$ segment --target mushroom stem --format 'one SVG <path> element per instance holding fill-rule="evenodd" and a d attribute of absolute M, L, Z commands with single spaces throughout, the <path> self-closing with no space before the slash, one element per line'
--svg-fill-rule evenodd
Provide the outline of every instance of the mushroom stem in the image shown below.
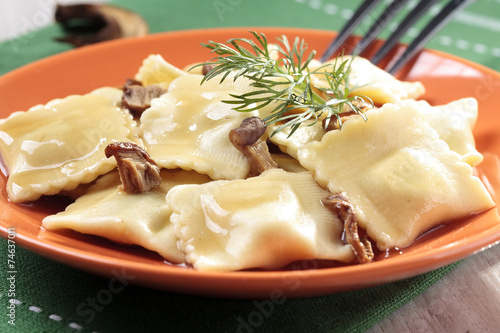
<path fill-rule="evenodd" d="M 266 141 L 259 138 L 266 132 L 267 125 L 258 117 L 251 117 L 243 120 L 243 121 L 239 128 L 231 130 L 229 134 L 229 139 L 234 146 L 247 158 L 251 166 L 248 177 L 256 176 L 269 169 L 278 168 L 277 164 L 272 157 L 269 151 Z"/>
<path fill-rule="evenodd" d="M 322 203 L 338 216 L 344 223 L 344 227 L 346 239 L 346 242 L 352 246 L 355 255 L 360 263 L 369 263 L 373 261 L 374 255 L 370 241 L 365 238 L 360 239 L 358 231 L 358 221 L 354 209 L 346 197 L 341 193 L 337 193 L 322 199 Z"/>

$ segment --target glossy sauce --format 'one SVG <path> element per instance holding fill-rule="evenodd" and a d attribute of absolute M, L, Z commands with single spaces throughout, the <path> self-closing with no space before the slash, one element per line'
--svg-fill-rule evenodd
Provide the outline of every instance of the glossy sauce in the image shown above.
<path fill-rule="evenodd" d="M 112 170 L 115 166 L 114 160 L 108 159 L 102 153 L 107 145 L 115 140 L 142 143 L 137 135 L 133 119 L 118 107 L 121 91 L 113 88 L 102 88 L 94 92 L 83 96 L 76 95 L 61 99 L 54 100 L 44 105 L 35 106 L 26 112 L 16 112 L 0 124 L 0 145 L 5 163 L 10 174 L 7 184 L 7 191 L 12 202 L 32 201 L 43 195 L 52 195 L 64 190 L 70 190 L 83 183 L 89 183 L 99 176 Z"/>

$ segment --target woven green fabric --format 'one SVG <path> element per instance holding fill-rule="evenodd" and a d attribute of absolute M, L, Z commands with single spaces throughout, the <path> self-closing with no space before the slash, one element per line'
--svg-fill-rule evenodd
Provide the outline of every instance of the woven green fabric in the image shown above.
<path fill-rule="evenodd" d="M 16 252 L 16 299 L 22 303 L 16 307 L 15 330 L 7 321 L 8 294 L 6 288 L 2 286 L 0 332 L 206 332 L 362 332 L 430 286 L 453 268 L 456 264 L 419 276 L 398 282 L 356 291 L 305 299 L 291 299 L 275 304 L 268 300 L 250 301 L 212 299 L 171 293 L 129 285 L 108 299 L 109 280 L 76 270 L 17 247 Z M 7 241 L 0 239 L 2 283 L 6 280 L 7 264 L 6 257 Z M 92 298 L 96 305 L 92 307 Z"/>
<path fill-rule="evenodd" d="M 8 325 L 9 289 L 6 240 L 0 240 L 1 275 L 0 292 L 0 332 L 242 332 L 308 331 L 313 332 L 362 332 L 423 291 L 451 270 L 456 264 L 413 278 L 373 288 L 307 299 L 289 300 L 271 306 L 269 301 L 244 301 L 211 299 L 175 294 L 129 285 L 117 294 L 107 293 L 109 280 L 73 269 L 20 248 L 16 248 L 16 299 L 20 301 L 16 308 L 16 326 Z M 322 0 L 221 0 L 205 1 L 115 0 L 115 4 L 127 7 L 140 13 L 148 22 L 152 32 L 211 27 L 236 26 L 274 26 L 299 27 L 338 30 L 360 1 Z M 500 71 L 500 48 L 495 43 L 500 27 L 500 22 L 487 15 L 499 11 L 500 3 L 490 1 L 478 1 L 470 6 L 445 28 L 429 43 L 428 47 L 442 50 L 480 63 Z M 70 49 L 67 45 L 58 43 L 53 40 L 62 34 L 57 26 L 53 25 L 0 44 L 0 74 L 41 58 Z M 88 303 L 99 297 L 106 305 L 92 307 Z M 357 31 L 360 35 L 369 27 L 369 19 Z M 436 13 L 430 12 L 425 19 L 432 17 Z"/>

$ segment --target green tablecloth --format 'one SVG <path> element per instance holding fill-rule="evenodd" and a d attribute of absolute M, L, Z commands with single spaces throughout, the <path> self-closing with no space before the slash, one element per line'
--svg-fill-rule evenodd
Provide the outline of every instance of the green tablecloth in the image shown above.
<path fill-rule="evenodd" d="M 73 269 L 20 248 L 16 247 L 16 297 L 17 303 L 15 326 L 9 324 L 7 243 L 3 238 L 0 242 L 1 264 L 0 305 L 0 332 L 140 332 L 268 332 L 289 331 L 334 332 L 362 332 L 423 291 L 453 268 L 456 264 L 410 279 L 368 289 L 307 299 L 289 300 L 275 306 L 269 316 L 261 307 L 263 301 L 221 300 L 175 294 L 129 285 L 102 305 L 96 304 L 91 311 L 82 312 L 82 304 L 91 304 L 108 286 L 108 280 Z M 149 23 L 151 32 L 210 27 L 233 26 L 275 26 L 300 27 L 338 30 L 361 1 L 319 0 L 217 0 L 205 1 L 115 0 L 115 4 L 125 6 L 141 14 Z M 428 47 L 442 50 L 480 63 L 500 71 L 500 47 L 497 37 L 500 27 L 500 21 L 491 14 L 500 11 L 500 3 L 492 1 L 477 1 L 460 14 L 429 43 Z M 0 74 L 41 58 L 70 49 L 67 45 L 56 43 L 53 38 L 61 35 L 59 28 L 53 25 L 0 44 Z M 363 33 L 369 25 L 367 20 L 356 32 Z M 430 18 L 434 13 L 430 12 L 425 19 Z"/>

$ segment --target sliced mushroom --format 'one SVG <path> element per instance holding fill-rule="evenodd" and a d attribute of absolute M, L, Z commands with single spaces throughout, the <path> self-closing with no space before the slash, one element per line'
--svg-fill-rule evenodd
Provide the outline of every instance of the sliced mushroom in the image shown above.
<path fill-rule="evenodd" d="M 133 143 L 127 142 L 116 142 L 106 146 L 105 153 L 107 158 L 114 156 L 117 162 L 119 172 L 122 183 L 122 189 L 127 193 L 145 193 L 161 184 L 160 169 L 153 159 L 152 160 L 147 152 L 139 146 Z"/>
<path fill-rule="evenodd" d="M 250 177 L 259 175 L 266 170 L 279 167 L 273 159 L 269 151 L 266 141 L 260 139 L 265 132 L 267 127 L 261 119 L 257 117 L 251 117 L 243 120 L 239 128 L 231 130 L 229 134 L 229 139 L 234 146 L 247 158 L 251 166 L 248 176 Z"/>
<path fill-rule="evenodd" d="M 202 66 L 202 75 L 206 75 L 207 74 L 214 68 L 215 68 L 215 65 L 213 64 L 206 64 Z"/>
<path fill-rule="evenodd" d="M 151 106 L 152 99 L 157 98 L 168 91 L 159 85 L 153 84 L 144 87 L 141 82 L 132 79 L 128 79 L 126 83 L 123 88 L 122 103 L 123 107 L 128 109 L 134 116 L 138 117 L 147 109 Z"/>
<path fill-rule="evenodd" d="M 56 39 L 62 42 L 66 42 L 78 47 L 103 41 L 115 39 L 123 37 L 142 36 L 147 34 L 149 30 L 147 23 L 137 14 L 129 10 L 117 6 L 105 5 L 80 4 L 78 5 L 57 5 L 55 15 L 55 19 L 63 28 L 67 34 L 67 36 Z"/>
<path fill-rule="evenodd" d="M 370 241 L 365 238 L 360 239 L 358 231 L 357 217 L 352 206 L 344 195 L 340 193 L 334 194 L 322 199 L 322 204 L 332 210 L 344 223 L 344 227 L 346 239 L 346 242 L 351 245 L 359 263 L 368 263 L 373 261 L 374 255 Z"/>

